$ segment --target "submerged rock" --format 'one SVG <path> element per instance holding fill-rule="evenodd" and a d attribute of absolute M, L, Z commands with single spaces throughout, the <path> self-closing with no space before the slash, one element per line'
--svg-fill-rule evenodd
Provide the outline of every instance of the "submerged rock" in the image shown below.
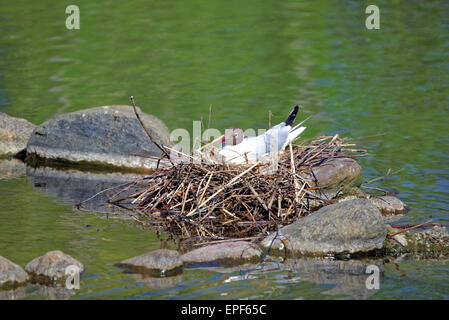
<path fill-rule="evenodd" d="M 66 162 L 72 162 L 82 166 L 108 166 L 139 169 L 152 169 L 156 167 L 157 161 L 149 157 L 159 157 L 163 153 L 149 139 L 136 117 L 131 106 L 106 106 L 83 110 L 57 116 L 45 122 L 34 130 L 27 145 L 27 162 L 33 164 L 45 163 L 60 164 Z M 162 121 L 154 116 L 144 113 L 138 108 L 139 115 L 155 140 L 159 143 L 165 145 L 170 145 L 168 129 Z"/>
<path fill-rule="evenodd" d="M 59 281 L 64 280 L 70 275 L 66 271 L 67 267 L 76 266 L 79 270 L 80 275 L 84 271 L 84 267 L 82 263 L 70 256 L 58 250 L 48 252 L 44 255 L 34 259 L 26 265 L 25 269 L 32 277 L 35 281 L 40 282 Z"/>
<path fill-rule="evenodd" d="M 133 270 L 152 273 L 163 274 L 169 273 L 171 271 L 175 272 L 176 270 L 182 267 L 183 263 L 180 255 L 177 251 L 173 250 L 164 249 L 160 249 L 131 258 L 124 260 L 116 265 L 122 267 Z"/>
<path fill-rule="evenodd" d="M 14 155 L 24 150 L 25 149 L 29 138 L 32 132 L 36 126 L 28 121 L 24 119 L 9 116 L 9 115 L 0 112 L 0 156 L 10 155 Z"/>
<path fill-rule="evenodd" d="M 7 259 L 1 256 L 0 257 L 0 288 L 4 288 L 15 287 L 19 286 L 25 283 L 28 279 L 28 275 L 23 269 L 23 268 Z"/>
<path fill-rule="evenodd" d="M 229 242 L 206 246 L 193 250 L 182 255 L 182 260 L 187 264 L 202 263 L 216 261 L 228 262 L 246 260 L 261 257 L 262 251 L 255 244 L 244 241 L 237 241 L 235 242 Z"/>
<path fill-rule="evenodd" d="M 261 243 L 264 247 L 282 250 L 285 248 L 289 251 L 296 253 L 317 255 L 341 253 L 348 253 L 367 252 L 372 250 L 381 248 L 386 237 L 386 230 L 382 216 L 378 209 L 368 200 L 364 199 L 354 199 L 326 206 L 314 212 L 308 216 L 280 229 L 279 234 L 274 233 L 263 240 Z"/>

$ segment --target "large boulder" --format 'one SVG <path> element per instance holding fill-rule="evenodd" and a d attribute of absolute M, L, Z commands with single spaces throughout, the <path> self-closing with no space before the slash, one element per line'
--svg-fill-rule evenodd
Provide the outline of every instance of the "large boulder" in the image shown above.
<path fill-rule="evenodd" d="M 11 156 L 21 152 L 25 149 L 29 138 L 36 126 L 28 121 L 24 119 L 9 116 L 9 115 L 0 112 L 0 156 Z"/>
<path fill-rule="evenodd" d="M 296 253 L 316 255 L 367 252 L 376 249 L 381 249 L 387 234 L 382 216 L 378 209 L 368 200 L 364 199 L 354 199 L 323 207 L 310 215 L 280 229 L 278 233 L 274 233 L 264 239 L 261 243 L 264 247 L 282 250 L 285 249 Z"/>
<path fill-rule="evenodd" d="M 117 266 L 128 269 L 132 271 L 165 275 L 169 273 L 176 273 L 182 267 L 183 263 L 181 256 L 178 252 L 174 250 L 164 249 L 160 249 L 131 258 L 125 260 L 117 264 Z"/>
<path fill-rule="evenodd" d="M 58 250 L 48 252 L 44 255 L 36 258 L 29 262 L 25 267 L 25 271 L 29 273 L 32 277 L 34 281 L 39 282 L 45 283 L 55 281 L 62 281 L 66 279 L 71 275 L 68 268 L 76 268 L 80 274 L 84 271 L 84 267 L 82 263 L 70 256 Z"/>
<path fill-rule="evenodd" d="M 34 130 L 27 145 L 27 163 L 36 164 L 48 162 L 59 163 L 67 161 L 89 166 L 108 166 L 139 169 L 154 169 L 158 161 L 151 157 L 160 157 L 162 152 L 148 137 L 136 117 L 131 106 L 117 105 L 115 106 L 106 106 L 83 110 L 57 116 L 45 122 Z M 161 120 L 154 116 L 144 113 L 137 107 L 139 114 L 143 122 L 156 142 L 165 145 L 170 145 L 170 136 L 167 128 Z"/>
<path fill-rule="evenodd" d="M 238 241 L 234 242 L 228 242 L 205 246 L 191 251 L 184 254 L 182 257 L 183 262 L 187 264 L 204 263 L 206 262 L 219 261 L 227 263 L 232 263 L 244 260 L 248 260 L 260 257 L 262 255 L 262 251 L 255 244 L 244 241 Z"/>
<path fill-rule="evenodd" d="M 11 287 L 15 287 L 24 284 L 28 279 L 28 275 L 23 269 L 23 268 L 7 259 L 1 256 L 0 257 L 0 288 Z"/>

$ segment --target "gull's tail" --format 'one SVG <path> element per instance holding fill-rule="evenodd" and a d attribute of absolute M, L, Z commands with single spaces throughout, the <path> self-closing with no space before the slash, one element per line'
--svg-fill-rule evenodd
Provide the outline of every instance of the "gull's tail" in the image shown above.
<path fill-rule="evenodd" d="M 291 126 L 293 124 L 298 112 L 299 108 L 298 106 L 295 106 L 285 121 L 285 123 L 287 126 Z"/>
<path fill-rule="evenodd" d="M 287 139 L 282 147 L 283 150 L 288 144 L 289 144 L 293 142 L 306 128 L 306 127 L 301 126 L 302 124 L 310 118 L 310 116 L 304 120 L 291 129 L 289 132 Z"/>

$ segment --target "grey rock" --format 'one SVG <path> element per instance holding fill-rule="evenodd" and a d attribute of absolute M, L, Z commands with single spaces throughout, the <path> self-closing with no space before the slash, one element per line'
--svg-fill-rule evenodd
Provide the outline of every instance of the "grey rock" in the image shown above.
<path fill-rule="evenodd" d="M 130 269 L 134 269 L 138 271 L 142 271 L 155 272 L 164 274 L 168 272 L 182 267 L 183 263 L 180 254 L 175 250 L 164 249 L 160 249 L 131 258 L 125 260 L 119 263 L 118 266 Z"/>
<path fill-rule="evenodd" d="M 378 197 L 371 197 L 369 198 L 372 203 L 380 210 L 383 215 L 397 215 L 402 214 L 406 212 L 406 207 L 405 205 L 401 200 L 396 197 L 392 196 L 382 196 Z"/>
<path fill-rule="evenodd" d="M 288 226 L 281 228 L 278 235 L 274 233 L 266 238 L 261 243 L 262 246 L 282 250 L 284 249 L 284 243 L 287 243 L 286 249 L 296 253 L 318 255 L 340 253 L 348 253 L 365 252 L 381 248 L 386 237 L 386 230 L 382 216 L 380 212 L 369 200 L 363 199 L 354 199 L 326 206 L 320 209 L 306 217 L 296 221 Z"/>
<path fill-rule="evenodd" d="M 116 105 L 118 106 L 106 106 L 83 110 L 57 116 L 45 122 L 34 130 L 27 145 L 27 162 L 32 164 L 69 162 L 76 163 L 81 166 L 108 166 L 138 169 L 154 169 L 158 161 L 149 157 L 160 157 L 163 153 L 150 141 L 135 115 L 131 106 Z M 161 120 L 154 116 L 144 113 L 138 108 L 139 115 L 155 140 L 159 143 L 165 145 L 170 145 L 169 133 L 167 128 Z"/>
<path fill-rule="evenodd" d="M 318 187 L 322 187 L 319 191 L 320 196 L 329 199 L 346 194 L 354 187 L 360 186 L 362 182 L 362 168 L 354 159 L 348 158 L 334 158 L 336 159 L 331 159 L 316 167 L 312 168 L 312 172 L 307 176 L 311 186 Z"/>
<path fill-rule="evenodd" d="M 34 259 L 26 265 L 25 270 L 27 272 L 32 276 L 32 278 L 38 282 L 59 281 L 63 280 L 67 278 L 69 274 L 66 274 L 66 268 L 70 266 L 74 266 L 78 267 L 80 275 L 84 271 L 84 267 L 82 263 L 70 256 L 58 250 L 48 252 L 42 256 L 38 257 Z"/>
<path fill-rule="evenodd" d="M 0 257 L 0 288 L 15 287 L 24 284 L 28 279 L 28 275 L 23 269 L 23 268 L 7 259 L 1 256 Z"/>
<path fill-rule="evenodd" d="M 10 155 L 14 155 L 24 150 L 25 149 L 29 138 L 32 132 L 36 126 L 28 121 L 24 119 L 9 116 L 9 115 L 0 112 L 0 156 Z"/>
<path fill-rule="evenodd" d="M 216 261 L 230 262 L 235 261 L 247 260 L 259 257 L 261 256 L 262 252 L 255 244 L 244 241 L 237 241 L 235 242 L 229 242 L 206 246 L 193 250 L 182 255 L 182 260 L 187 264 L 200 263 Z"/>

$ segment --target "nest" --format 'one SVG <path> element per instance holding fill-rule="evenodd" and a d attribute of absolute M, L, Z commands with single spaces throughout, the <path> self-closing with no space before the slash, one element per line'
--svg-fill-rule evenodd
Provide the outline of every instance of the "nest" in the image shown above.
<path fill-rule="evenodd" d="M 266 169 L 273 164 L 259 162 L 243 165 L 229 165 L 202 158 L 192 163 L 178 163 L 130 183 L 109 197 L 109 203 L 130 213 L 133 219 L 144 226 L 163 231 L 185 238 L 206 241 L 233 238 L 252 238 L 277 230 L 279 226 L 289 224 L 296 220 L 309 214 L 317 207 L 316 202 L 324 206 L 329 200 L 321 196 L 311 169 L 335 158 L 353 158 L 364 154 L 365 150 L 350 149 L 355 145 L 337 136 L 323 136 L 295 145 L 291 145 L 279 154 L 276 171 L 271 173 Z"/>

